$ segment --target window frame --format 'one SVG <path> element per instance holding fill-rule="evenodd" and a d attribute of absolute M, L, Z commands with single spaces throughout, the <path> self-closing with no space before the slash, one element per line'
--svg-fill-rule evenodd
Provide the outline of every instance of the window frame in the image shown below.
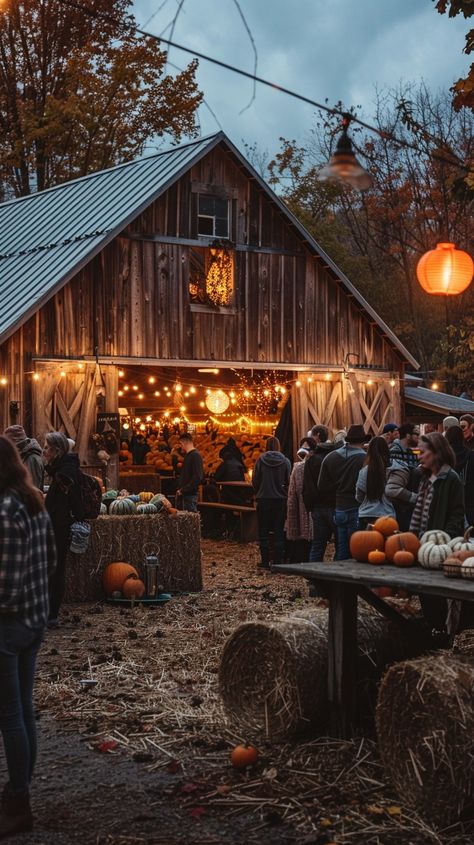
<path fill-rule="evenodd" d="M 199 191 L 197 194 L 197 234 L 198 238 L 218 238 L 224 240 L 231 240 L 231 227 L 232 223 L 231 218 L 231 202 L 229 198 L 220 196 L 218 194 L 209 192 Z M 200 197 L 205 197 L 226 202 L 227 206 L 227 234 L 223 235 L 216 233 L 216 220 L 223 220 L 224 218 L 218 217 L 216 214 L 212 215 L 204 213 L 200 213 Z M 212 234 L 200 232 L 200 218 L 213 221 L 212 230 L 213 228 Z"/>

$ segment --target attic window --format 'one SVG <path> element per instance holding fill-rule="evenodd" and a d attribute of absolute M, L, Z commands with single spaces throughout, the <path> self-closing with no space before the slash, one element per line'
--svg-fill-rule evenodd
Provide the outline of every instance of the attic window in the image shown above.
<path fill-rule="evenodd" d="M 213 195 L 199 194 L 198 199 L 198 236 L 218 238 L 229 238 L 229 200 Z"/>
<path fill-rule="evenodd" d="M 193 247 L 190 251 L 190 265 L 189 288 L 190 299 L 192 303 L 206 305 L 212 308 L 227 307 L 231 306 L 234 298 L 234 258 L 233 251 L 216 242 L 216 246 L 206 249 Z"/>

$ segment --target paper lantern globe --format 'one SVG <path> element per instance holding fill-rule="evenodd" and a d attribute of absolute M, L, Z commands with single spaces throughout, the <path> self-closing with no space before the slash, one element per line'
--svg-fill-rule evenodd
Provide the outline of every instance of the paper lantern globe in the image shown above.
<path fill-rule="evenodd" d="M 465 291 L 471 282 L 474 272 L 474 263 L 469 254 L 461 250 L 456 249 L 454 243 L 438 243 L 436 249 L 429 251 L 422 256 L 417 265 L 417 277 L 420 284 L 425 291 L 434 295 L 457 295 Z"/>
<path fill-rule="evenodd" d="M 227 410 L 230 404 L 230 398 L 223 390 L 219 389 L 217 390 L 213 390 L 206 396 L 206 407 L 212 412 L 216 414 L 222 414 Z"/>

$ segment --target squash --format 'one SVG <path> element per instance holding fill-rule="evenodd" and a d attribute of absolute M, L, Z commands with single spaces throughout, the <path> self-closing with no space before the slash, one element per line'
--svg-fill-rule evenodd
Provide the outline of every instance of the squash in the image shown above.
<path fill-rule="evenodd" d="M 167 509 L 171 507 L 171 503 L 169 501 L 164 495 L 159 493 L 154 495 L 150 501 L 150 503 L 156 506 L 158 513 L 163 509 Z"/>
<path fill-rule="evenodd" d="M 118 498 L 111 502 L 109 509 L 109 513 L 113 515 L 130 515 L 136 513 L 136 507 L 135 503 L 128 498 Z"/>
<path fill-rule="evenodd" d="M 458 558 L 450 556 L 444 561 L 443 566 L 443 572 L 446 577 L 461 577 L 461 573 L 462 561 Z"/>
<path fill-rule="evenodd" d="M 388 516 L 379 517 L 374 523 L 373 528 L 383 534 L 384 537 L 388 537 L 398 531 L 399 531 L 399 526 L 397 522 L 393 517 Z"/>
<path fill-rule="evenodd" d="M 385 546 L 386 559 L 393 564 L 395 552 L 399 551 L 409 551 L 416 557 L 420 545 L 420 541 L 414 533 L 410 532 L 399 532 L 387 538 Z"/>
<path fill-rule="evenodd" d="M 125 498 L 129 498 L 133 503 L 138 504 L 140 501 L 139 495 L 137 494 L 130 494 Z"/>
<path fill-rule="evenodd" d="M 409 567 L 415 565 L 415 555 L 411 551 L 401 550 L 394 553 L 393 560 L 394 565 L 401 567 Z"/>
<path fill-rule="evenodd" d="M 433 542 L 426 542 L 420 546 L 418 553 L 418 560 L 422 567 L 429 569 L 438 570 L 442 569 L 444 561 L 451 555 L 452 551 L 447 543 L 445 544 L 440 544 Z"/>
<path fill-rule="evenodd" d="M 107 595 L 111 595 L 117 591 L 122 591 L 122 588 L 126 580 L 131 576 L 138 578 L 137 570 L 132 566 L 125 562 L 113 562 L 106 567 L 103 574 L 102 581 L 104 589 Z"/>
<path fill-rule="evenodd" d="M 137 506 L 136 510 L 138 514 L 157 514 L 158 510 L 156 506 L 150 503 L 141 502 Z"/>
<path fill-rule="evenodd" d="M 124 583 L 122 587 L 122 592 L 123 596 L 127 599 L 142 598 L 145 594 L 145 584 L 139 578 L 134 576 L 130 576 Z"/>
<path fill-rule="evenodd" d="M 474 579 L 474 557 L 470 557 L 463 562 L 461 566 L 461 578 L 471 579 L 470 580 Z"/>
<path fill-rule="evenodd" d="M 100 514 L 102 515 L 107 514 L 107 507 L 105 503 L 103 501 L 100 506 Z"/>
<path fill-rule="evenodd" d="M 118 493 L 116 490 L 111 489 L 106 492 L 102 495 L 102 500 L 104 501 L 117 499 Z"/>
<path fill-rule="evenodd" d="M 439 530 L 429 530 L 423 534 L 420 541 L 422 545 L 429 542 L 439 545 L 448 544 L 451 540 L 450 536 L 446 532 Z"/>
<path fill-rule="evenodd" d="M 472 527 L 469 527 L 465 532 L 464 536 L 455 538 L 450 541 L 449 544 L 453 552 L 460 551 L 470 551 L 474 556 L 474 540 L 471 540 Z"/>
<path fill-rule="evenodd" d="M 377 549 L 368 552 L 368 562 L 372 564 L 377 565 L 383 564 L 386 560 L 385 552 Z"/>
<path fill-rule="evenodd" d="M 385 543 L 385 537 L 378 531 L 370 528 L 367 530 L 356 531 L 350 538 L 350 551 L 353 558 L 359 562 L 367 562 L 369 552 L 376 550 L 383 551 Z"/>
<path fill-rule="evenodd" d="M 230 755 L 231 762 L 234 767 L 239 769 L 243 769 L 256 764 L 259 756 L 256 748 L 249 745 L 239 745 L 233 749 Z"/>
<path fill-rule="evenodd" d="M 155 494 L 152 492 L 146 491 L 142 491 L 138 494 L 141 502 L 146 503 L 150 503 L 153 498 Z"/>
<path fill-rule="evenodd" d="M 473 552 L 469 550 L 462 550 L 458 551 L 452 552 L 452 557 L 459 559 L 462 562 L 473 556 Z"/>

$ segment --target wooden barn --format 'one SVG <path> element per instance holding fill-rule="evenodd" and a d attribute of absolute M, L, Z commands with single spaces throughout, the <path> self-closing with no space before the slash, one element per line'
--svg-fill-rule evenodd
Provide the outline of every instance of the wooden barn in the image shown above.
<path fill-rule="evenodd" d="M 61 428 L 76 441 L 82 460 L 86 462 L 98 411 L 135 413 L 139 407 L 153 416 L 177 405 L 169 385 L 181 380 L 178 402 L 185 402 L 190 421 L 208 414 L 205 399 L 210 392 L 236 396 L 243 385 L 259 385 L 261 399 L 267 384 L 281 386 L 277 404 L 268 409 L 245 407 L 234 398 L 225 415 L 229 425 L 247 414 L 255 422 L 257 411 L 269 426 L 290 401 L 295 439 L 318 420 L 337 430 L 353 422 L 363 422 L 374 433 L 389 419 L 399 419 L 404 368 L 418 366 L 410 353 L 225 135 L 221 133 L 0 205 L 0 426 L 22 421 L 27 431 L 41 438 L 47 430 Z"/>

